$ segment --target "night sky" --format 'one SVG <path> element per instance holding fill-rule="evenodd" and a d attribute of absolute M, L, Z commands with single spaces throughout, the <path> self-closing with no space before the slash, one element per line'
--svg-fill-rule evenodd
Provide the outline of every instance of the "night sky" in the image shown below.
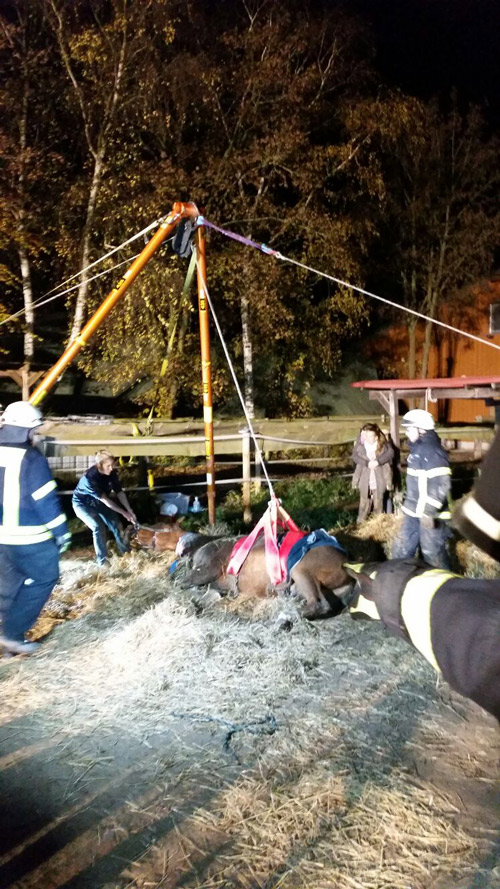
<path fill-rule="evenodd" d="M 452 90 L 456 89 L 460 107 L 470 102 L 485 105 L 486 116 L 495 129 L 500 129 L 500 0 L 346 0 L 345 7 L 358 11 L 373 27 L 377 46 L 376 67 L 384 79 L 391 85 L 426 99 L 436 95 L 446 106 Z"/>

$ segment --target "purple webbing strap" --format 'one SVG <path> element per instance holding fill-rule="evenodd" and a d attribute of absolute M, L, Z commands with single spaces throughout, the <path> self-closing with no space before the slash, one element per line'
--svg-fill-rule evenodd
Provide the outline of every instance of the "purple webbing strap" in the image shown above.
<path fill-rule="evenodd" d="M 222 234 L 228 237 L 243 243 L 244 245 L 253 247 L 264 253 L 271 255 L 279 256 L 279 252 L 268 247 L 264 244 L 260 244 L 238 234 L 222 228 L 210 222 L 201 215 L 197 220 L 197 224 L 209 227 Z"/>

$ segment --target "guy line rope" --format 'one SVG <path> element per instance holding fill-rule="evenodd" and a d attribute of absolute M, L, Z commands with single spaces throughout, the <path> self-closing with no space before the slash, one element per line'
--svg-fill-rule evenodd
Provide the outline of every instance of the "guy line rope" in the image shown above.
<path fill-rule="evenodd" d="M 279 260 L 289 263 L 361 294 L 436 325 L 455 333 L 466 337 L 496 350 L 500 350 L 500 346 L 471 333 L 460 329 L 378 295 L 285 255 L 274 249 L 216 225 L 200 215 L 196 221 L 198 225 L 204 225 L 225 236 L 258 250 Z M 79 277 L 121 249 L 144 235 L 162 223 L 167 216 L 163 216 L 153 222 L 140 231 L 106 253 L 83 269 L 63 281 L 56 287 L 48 291 L 36 300 L 32 306 L 38 307 L 65 295 L 78 288 L 79 283 L 62 291 L 58 289 L 78 277 Z M 134 260 L 139 254 L 135 255 L 90 278 L 88 283 Z M 0 327 L 24 313 L 24 308 L 0 321 Z"/>
<path fill-rule="evenodd" d="M 82 275 L 120 250 L 159 226 L 167 218 L 169 214 L 166 216 L 161 217 L 150 224 L 140 231 L 106 253 L 90 264 L 73 275 L 64 280 L 58 285 L 39 297 L 33 304 L 33 308 L 37 308 L 58 298 L 66 295 L 79 287 L 78 283 L 62 291 L 59 289 Z M 129 264 L 140 255 L 139 253 L 89 278 L 87 283 L 90 283 L 100 277 L 126 264 Z M 26 308 L 23 308 L 0 321 L 0 326 L 7 323 L 24 314 Z"/>
<path fill-rule="evenodd" d="M 215 225 L 203 217 L 199 217 L 197 221 L 199 225 L 204 225 L 226 236 L 258 250 L 279 260 L 290 263 L 310 272 L 361 294 L 377 300 L 385 304 L 437 325 L 450 331 L 474 340 L 494 349 L 500 350 L 500 346 L 492 342 L 421 313 L 375 294 L 351 283 L 328 274 L 292 258 L 286 256 L 264 244 L 260 244 L 245 237 Z"/>

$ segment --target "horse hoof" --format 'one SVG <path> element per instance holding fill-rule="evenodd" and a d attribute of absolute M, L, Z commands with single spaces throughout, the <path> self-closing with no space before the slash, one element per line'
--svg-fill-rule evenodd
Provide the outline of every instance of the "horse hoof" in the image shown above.
<path fill-rule="evenodd" d="M 280 613 L 276 619 L 276 628 L 283 631 L 290 632 L 296 622 L 297 618 L 288 613 L 282 612 L 284 613 Z"/>

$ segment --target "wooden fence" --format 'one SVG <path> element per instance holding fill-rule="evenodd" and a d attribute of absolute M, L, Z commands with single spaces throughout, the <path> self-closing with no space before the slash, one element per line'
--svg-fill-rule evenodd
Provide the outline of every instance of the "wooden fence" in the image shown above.
<path fill-rule="evenodd" d="M 144 421 L 117 420 L 96 418 L 93 422 L 78 420 L 47 420 L 41 430 L 44 437 L 41 446 L 55 474 L 74 481 L 93 464 L 95 451 L 103 447 L 109 448 L 117 457 L 140 458 L 142 464 L 154 468 L 156 457 L 201 457 L 200 472 L 204 469 L 205 443 L 203 423 L 195 420 L 157 421 L 149 425 Z M 303 420 L 256 420 L 254 427 L 257 442 L 267 465 L 291 462 L 313 464 L 330 462 L 336 445 L 352 446 L 361 426 L 368 422 L 377 422 L 386 432 L 388 423 L 387 416 L 369 416 L 314 418 Z M 216 479 L 216 484 L 242 485 L 245 509 L 249 508 L 252 485 L 259 487 L 262 482 L 261 466 L 248 429 L 242 421 L 220 420 L 214 424 L 214 446 L 216 463 L 241 466 L 241 474 L 232 479 Z M 477 460 L 488 447 L 493 434 L 492 426 L 437 428 L 447 448 L 467 451 Z M 276 453 L 285 454 L 282 460 L 275 460 Z M 187 484 L 190 488 L 197 484 L 204 486 L 204 482 Z M 158 489 L 173 485 L 159 485 Z"/>

